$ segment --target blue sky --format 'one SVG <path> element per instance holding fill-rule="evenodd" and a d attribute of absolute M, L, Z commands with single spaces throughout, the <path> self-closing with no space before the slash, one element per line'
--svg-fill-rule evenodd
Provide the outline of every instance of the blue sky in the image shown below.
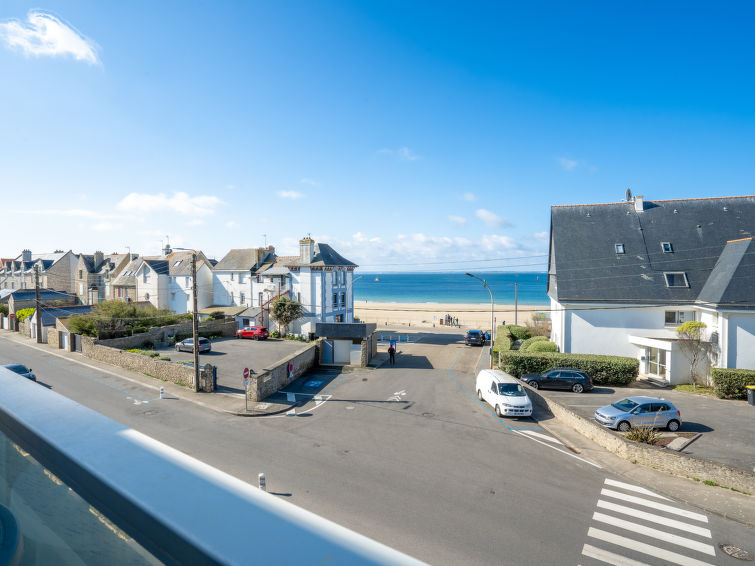
<path fill-rule="evenodd" d="M 47 2 L 43 4 L 5 0 L 0 6 L 0 182 L 4 210 L 0 257 L 15 257 L 25 248 L 44 253 L 55 249 L 156 254 L 167 234 L 172 245 L 201 249 L 219 260 L 229 249 L 274 244 L 280 254 L 297 254 L 297 240 L 308 233 L 370 271 L 430 269 L 544 269 L 550 205 L 621 201 L 627 187 L 649 200 L 755 194 L 755 37 L 751 29 L 755 8 L 751 3 L 639 2 L 550 3 L 336 2 Z"/>

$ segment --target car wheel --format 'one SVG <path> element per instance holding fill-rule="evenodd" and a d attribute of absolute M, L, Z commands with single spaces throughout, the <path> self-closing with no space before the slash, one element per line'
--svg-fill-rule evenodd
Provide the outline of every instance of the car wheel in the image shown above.
<path fill-rule="evenodd" d="M 584 392 L 584 388 L 582 384 L 576 383 L 572 386 L 572 391 L 576 393 L 582 393 Z"/>
<path fill-rule="evenodd" d="M 631 426 L 629 422 L 625 421 L 621 421 L 617 426 L 617 430 L 621 431 L 622 432 L 626 432 L 630 430 Z"/>
<path fill-rule="evenodd" d="M 495 408 L 495 413 L 498 417 L 502 417 L 503 416 L 498 405 L 496 405 Z"/>
<path fill-rule="evenodd" d="M 257 341 L 259 340 L 259 336 L 255 335 L 254 338 L 254 340 L 258 340 Z"/>
<path fill-rule="evenodd" d="M 477 396 L 480 401 L 484 400 L 482 394 L 480 390 L 477 390 Z"/>
<path fill-rule="evenodd" d="M 180 349 L 180 346 L 178 345 L 176 345 L 176 351 L 178 352 L 182 351 Z"/>
<path fill-rule="evenodd" d="M 241 338 L 241 335 L 240 334 L 236 334 L 236 338 L 239 339 Z"/>
<path fill-rule="evenodd" d="M 676 419 L 672 419 L 667 423 L 667 427 L 666 427 L 669 431 L 674 432 L 678 431 L 680 427 L 680 423 Z"/>
<path fill-rule="evenodd" d="M 539 385 L 537 381 L 529 381 L 531 382 L 527 382 L 532 388 L 537 389 L 539 388 Z"/>

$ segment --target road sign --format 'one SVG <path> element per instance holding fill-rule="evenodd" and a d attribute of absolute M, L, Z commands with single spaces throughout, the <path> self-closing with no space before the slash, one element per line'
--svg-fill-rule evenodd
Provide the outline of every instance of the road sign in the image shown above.
<path fill-rule="evenodd" d="M 293 378 L 293 376 L 294 364 L 291 362 L 288 364 L 289 378 Z"/>
<path fill-rule="evenodd" d="M 243 377 L 245 380 L 248 379 L 249 375 L 249 368 L 244 368 L 243 373 Z"/>

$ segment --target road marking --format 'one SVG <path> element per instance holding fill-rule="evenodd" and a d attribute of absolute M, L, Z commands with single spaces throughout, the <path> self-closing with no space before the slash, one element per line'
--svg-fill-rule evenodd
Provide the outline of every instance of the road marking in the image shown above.
<path fill-rule="evenodd" d="M 673 500 L 663 496 L 641 487 L 606 478 L 605 480 L 605 484 L 616 487 L 622 488 L 629 491 L 633 491 L 639 493 L 652 496 L 668 501 L 673 502 Z"/>
<path fill-rule="evenodd" d="M 523 433 L 527 435 L 535 436 L 544 440 L 561 445 L 564 444 L 557 439 L 531 430 L 514 429 L 510 430 L 516 430 Z"/>
<path fill-rule="evenodd" d="M 588 536 L 657 558 L 683 566 L 714 566 L 709 563 L 705 562 L 674 552 L 625 537 L 598 529 L 590 527 L 588 531 Z"/>
<path fill-rule="evenodd" d="M 306 382 L 305 382 L 304 386 L 307 387 L 312 387 L 312 388 L 321 386 L 323 381 L 319 380 L 310 380 Z"/>
<path fill-rule="evenodd" d="M 612 497 L 640 505 L 653 508 L 657 510 L 662 511 L 686 517 L 695 520 L 706 523 L 708 522 L 707 516 L 697 513 L 681 509 L 649 500 L 629 495 L 603 488 L 601 491 L 601 495 Z"/>
<path fill-rule="evenodd" d="M 713 556 L 717 555 L 712 545 L 676 535 L 664 532 L 657 529 L 603 514 L 596 511 L 593 515 L 594 520 L 628 530 L 634 533 L 643 535 L 680 546 Z"/>
<path fill-rule="evenodd" d="M 706 537 L 711 538 L 711 531 L 708 529 L 659 515 L 657 515 L 610 502 L 599 500 L 597 504 L 599 508 L 605 509 L 631 516 L 651 522 L 653 522 Z"/>
<path fill-rule="evenodd" d="M 403 399 L 401 398 L 407 395 L 407 394 L 406 390 L 402 390 L 400 391 L 395 393 L 386 400 L 395 402 L 400 401 Z"/>
<path fill-rule="evenodd" d="M 601 549 L 585 544 L 583 547 L 582 554 L 589 557 L 594 558 L 615 566 L 649 566 L 645 563 L 641 562 Z"/>

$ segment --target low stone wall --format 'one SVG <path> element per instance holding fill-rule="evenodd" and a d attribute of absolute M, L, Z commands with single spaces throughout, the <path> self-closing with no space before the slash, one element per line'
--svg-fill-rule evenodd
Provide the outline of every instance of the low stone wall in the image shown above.
<path fill-rule="evenodd" d="M 98 344 L 90 337 L 82 336 L 82 354 L 86 357 L 110 364 L 150 375 L 157 378 L 192 387 L 194 378 L 194 368 L 181 364 L 160 360 L 139 354 L 127 352 L 111 347 Z"/>
<path fill-rule="evenodd" d="M 177 335 L 191 335 L 193 330 L 191 321 L 179 324 L 149 329 L 147 332 L 126 337 L 99 340 L 98 344 L 126 350 L 140 347 L 149 342 L 156 344 L 166 342 L 168 338 Z M 200 335 L 220 334 L 221 336 L 228 337 L 234 336 L 238 327 L 235 321 L 216 321 L 213 320 L 199 323 L 199 331 Z"/>
<path fill-rule="evenodd" d="M 58 331 L 56 327 L 49 327 L 47 330 L 47 342 L 48 346 L 54 349 L 59 349 L 60 345 L 59 344 L 59 336 Z"/>
<path fill-rule="evenodd" d="M 247 388 L 247 398 L 252 401 L 257 402 L 285 387 L 302 375 L 310 368 L 317 365 L 323 339 L 318 339 L 287 358 L 281 360 L 268 369 L 264 369 L 261 373 L 250 376 Z M 293 363 L 293 376 L 289 374 L 288 367 L 289 363 Z"/>
<path fill-rule="evenodd" d="M 561 404 L 542 395 L 532 388 L 527 387 L 529 396 L 535 404 L 547 410 L 557 418 L 606 449 L 629 461 L 679 476 L 712 482 L 728 488 L 733 488 L 748 494 L 755 494 L 755 474 L 716 462 L 705 460 L 656 446 L 630 441 L 620 434 L 605 428 L 591 420 L 583 418 Z"/>

